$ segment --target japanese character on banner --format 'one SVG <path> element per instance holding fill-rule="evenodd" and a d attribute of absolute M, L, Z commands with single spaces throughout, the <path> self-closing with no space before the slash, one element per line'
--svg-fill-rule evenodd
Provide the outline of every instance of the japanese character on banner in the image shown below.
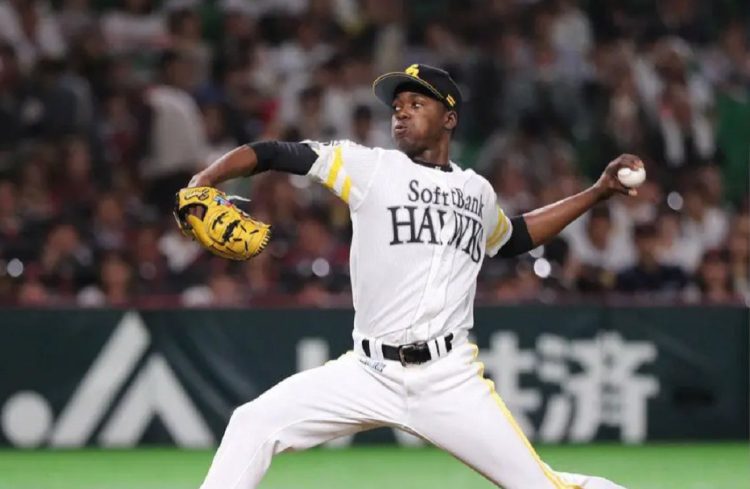
<path fill-rule="evenodd" d="M 517 334 L 509 332 L 499 332 L 491 338 L 490 347 L 482 357 L 487 372 L 495 381 L 498 391 L 528 436 L 547 442 L 558 442 L 564 440 L 583 442 L 594 439 L 600 427 L 619 428 L 621 440 L 630 443 L 640 442 L 646 439 L 648 422 L 648 400 L 658 394 L 659 382 L 654 376 L 640 372 L 641 368 L 656 361 L 657 350 L 653 343 L 646 341 L 627 341 L 617 332 L 602 332 L 592 339 L 572 339 L 550 334 L 541 335 L 537 340 L 535 349 L 524 350 L 519 347 Z M 522 387 L 521 374 L 526 379 L 535 374 L 538 380 L 536 386 Z M 542 384 L 557 386 L 555 392 L 544 398 Z M 541 414 L 541 423 L 535 428 L 531 421 L 535 414 Z"/>

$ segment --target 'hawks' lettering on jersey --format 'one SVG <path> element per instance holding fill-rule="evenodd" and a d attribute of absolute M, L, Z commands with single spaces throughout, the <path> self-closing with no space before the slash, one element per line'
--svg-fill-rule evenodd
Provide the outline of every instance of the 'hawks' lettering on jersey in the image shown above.
<path fill-rule="evenodd" d="M 496 194 L 487 180 L 471 170 L 464 170 L 454 163 L 450 173 L 416 164 L 400 151 L 365 147 L 346 141 L 325 144 L 307 141 L 319 156 L 308 174 L 330 189 L 349 205 L 353 227 L 350 261 L 352 289 L 355 312 L 355 331 L 364 336 L 382 338 L 385 343 L 401 344 L 430 338 L 453 331 L 467 330 L 473 326 L 473 304 L 477 277 L 484 255 L 494 256 L 510 237 L 513 226 L 497 204 Z"/>
<path fill-rule="evenodd" d="M 484 229 L 481 221 L 484 204 L 480 196 L 465 195 L 460 188 L 443 189 L 437 185 L 432 188 L 421 188 L 418 180 L 414 179 L 409 182 L 408 202 L 425 205 L 408 205 L 387 207 L 391 214 L 392 230 L 392 239 L 389 244 L 396 245 L 407 243 L 423 243 L 453 246 L 470 255 L 473 262 L 478 263 L 482 256 L 482 248 Z M 438 239 L 445 225 L 447 213 L 451 213 L 456 224 L 454 230 L 446 244 Z"/>

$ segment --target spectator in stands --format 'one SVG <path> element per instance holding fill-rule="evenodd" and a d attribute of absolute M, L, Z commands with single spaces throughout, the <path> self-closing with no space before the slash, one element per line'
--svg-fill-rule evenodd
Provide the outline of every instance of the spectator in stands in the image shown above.
<path fill-rule="evenodd" d="M 85 132 L 89 129 L 93 114 L 93 110 L 87 83 L 76 76 L 64 73 L 64 62 L 44 57 L 37 62 L 34 76 L 36 83 L 31 88 L 32 100 L 39 105 L 40 116 L 35 131 L 36 135 L 52 140 L 61 136 L 71 135 L 77 132 Z"/>
<path fill-rule="evenodd" d="M 207 161 L 212 161 L 234 148 L 237 145 L 228 132 L 227 123 L 227 113 L 223 104 L 215 103 L 210 103 L 201 106 L 208 149 Z"/>
<path fill-rule="evenodd" d="M 712 249 L 704 252 L 695 280 L 700 296 L 701 301 L 705 303 L 729 303 L 739 300 L 740 296 L 736 293 L 730 272 L 728 260 L 728 254 L 726 250 L 718 249 Z"/>
<path fill-rule="evenodd" d="M 202 19 L 196 10 L 188 8 L 180 8 L 169 13 L 168 20 L 169 33 L 171 37 L 170 41 L 172 49 L 180 52 L 191 65 L 195 80 L 194 85 L 200 85 L 206 82 L 209 76 L 211 59 L 212 54 L 210 49 L 202 39 Z"/>
<path fill-rule="evenodd" d="M 650 27 L 651 32 L 655 35 L 664 36 L 678 36 L 689 42 L 701 44 L 709 40 L 709 32 L 705 14 L 707 14 L 705 2 L 699 3 L 695 0 L 657 0 L 656 4 L 657 8 L 657 16 Z"/>
<path fill-rule="evenodd" d="M 621 293 L 638 294 L 647 294 L 654 299 L 678 299 L 681 291 L 687 284 L 687 276 L 682 269 L 671 265 L 667 265 L 661 262 L 658 254 L 659 240 L 658 230 L 654 224 L 640 224 L 635 226 L 634 230 L 637 253 L 637 263 L 633 266 L 624 270 L 618 274 L 616 282 L 616 290 Z"/>
<path fill-rule="evenodd" d="M 280 278 L 277 264 L 275 262 L 276 258 L 272 252 L 267 253 L 263 253 L 252 260 L 245 262 L 242 267 L 242 275 L 241 279 L 245 286 L 244 291 L 245 298 L 256 304 L 262 304 L 273 299 L 278 300 L 278 295 L 280 290 L 279 283 Z"/>
<path fill-rule="evenodd" d="M 310 87 L 313 83 L 311 77 L 317 66 L 330 59 L 334 52 L 329 44 L 322 38 L 319 24 L 312 19 L 301 18 L 296 24 L 294 37 L 283 43 L 272 51 L 270 58 L 272 64 L 271 69 L 278 74 L 280 84 L 277 88 L 281 96 L 281 119 L 286 123 L 291 123 L 299 117 L 300 112 L 304 110 L 299 103 L 295 103 L 303 90 Z"/>
<path fill-rule="evenodd" d="M 593 35 L 589 17 L 579 8 L 577 0 L 555 0 L 553 10 L 553 17 L 551 28 L 551 39 L 556 50 L 561 51 L 572 51 L 583 57 L 591 50 L 593 42 Z"/>
<path fill-rule="evenodd" d="M 508 274 L 495 280 L 491 295 L 492 300 L 502 302 L 513 303 L 538 300 L 542 289 L 542 285 L 540 279 L 533 271 L 532 267 L 527 262 L 519 262 L 515 268 L 510 270 Z"/>
<path fill-rule="evenodd" d="M 136 277 L 139 284 L 139 292 L 147 295 L 171 293 L 169 279 L 170 273 L 166 258 L 159 248 L 160 229 L 156 225 L 144 224 L 138 230 L 133 242 L 132 251 Z"/>
<path fill-rule="evenodd" d="M 587 74 L 586 66 L 580 52 L 570 49 L 557 49 L 553 39 L 553 33 L 555 18 L 552 10 L 542 4 L 537 7 L 534 19 L 534 36 L 531 46 L 531 81 L 536 91 L 533 110 L 575 134 L 580 129 L 579 124 L 585 121 L 585 110 L 582 97 L 581 86 Z"/>
<path fill-rule="evenodd" d="M 137 53 L 142 50 L 155 51 L 166 47 L 168 40 L 167 29 L 162 15 L 155 9 L 153 0 L 118 0 L 119 7 L 108 12 L 101 18 L 102 29 L 106 36 L 107 44 L 110 50 L 116 53 Z"/>
<path fill-rule="evenodd" d="M 136 284 L 131 264 L 127 261 L 123 255 L 116 253 L 107 253 L 102 260 L 98 285 L 92 285 L 85 288 L 78 294 L 77 301 L 79 305 L 86 307 L 119 306 L 124 306 L 132 303 L 135 296 L 135 290 Z"/>
<path fill-rule="evenodd" d="M 529 180 L 526 178 L 520 163 L 513 160 L 503 160 L 493 164 L 493 171 L 489 178 L 494 190 L 496 191 L 499 204 L 508 215 L 516 215 L 531 209 L 535 208 L 535 197 L 531 190 Z M 550 202 L 557 200 L 553 198 Z"/>
<path fill-rule="evenodd" d="M 604 165 L 608 156 L 620 153 L 627 152 L 634 154 L 644 154 L 648 143 L 647 139 L 646 120 L 640 102 L 632 72 L 627 65 L 617 67 L 619 73 L 613 75 L 614 85 L 606 103 L 605 125 L 599 129 L 604 131 L 599 137 L 602 141 L 601 155 L 599 157 L 601 161 L 600 165 Z"/>
<path fill-rule="evenodd" d="M 155 204 L 161 212 L 168 212 L 172 207 L 174 193 L 186 184 L 196 169 L 205 164 L 206 149 L 205 136 L 205 127 L 198 107 L 186 89 L 190 87 L 192 79 L 192 71 L 187 60 L 175 51 L 168 51 L 162 54 L 159 66 L 160 83 L 146 91 L 145 99 L 151 113 L 150 124 L 149 151 L 141 166 L 141 175 L 147 183 L 147 197 L 150 203 Z"/>
<path fill-rule="evenodd" d="M 53 297 L 43 283 L 38 280 L 26 280 L 21 285 L 18 292 L 17 301 L 18 305 L 22 307 L 43 307 L 53 305 L 55 304 Z"/>
<path fill-rule="evenodd" d="M 682 220 L 679 213 L 667 207 L 661 210 L 656 221 L 656 225 L 659 232 L 659 260 L 665 264 L 675 266 L 680 268 L 691 274 L 697 270 L 703 253 L 703 246 L 699 241 L 686 237 L 682 227 Z"/>
<path fill-rule="evenodd" d="M 96 208 L 94 212 L 92 226 L 93 245 L 97 251 L 123 251 L 129 247 L 131 237 L 129 232 L 125 214 L 122 204 L 118 199 L 116 195 L 110 194 L 103 194 L 96 202 Z"/>
<path fill-rule="evenodd" d="M 94 11 L 93 12 L 90 0 L 64 0 L 60 9 L 57 14 L 60 30 L 64 39 L 69 43 L 78 39 L 97 22 Z"/>
<path fill-rule="evenodd" d="M 423 42 L 418 45 L 411 48 L 407 55 L 408 59 L 420 60 L 420 63 L 436 66 L 453 66 L 460 65 L 462 58 L 466 53 L 466 49 L 462 44 L 460 39 L 449 27 L 446 23 L 439 20 L 432 20 L 423 27 Z"/>
<path fill-rule="evenodd" d="M 580 225 L 574 226 L 566 236 L 570 244 L 574 258 L 585 266 L 617 272 L 633 264 L 634 260 L 629 243 L 621 239 L 616 239 L 610 208 L 604 204 L 593 208 L 586 221 L 582 230 Z"/>
<path fill-rule="evenodd" d="M 734 79 L 746 80 L 750 79 L 750 47 L 748 43 L 747 29 L 740 19 L 733 19 L 722 31 L 718 43 L 704 52 L 702 63 L 703 70 L 707 78 L 716 86 L 723 88 Z"/>
<path fill-rule="evenodd" d="M 258 205 L 255 215 L 268 215 L 269 221 L 274 223 L 274 237 L 272 241 L 288 249 L 292 240 L 296 237 L 298 230 L 298 223 L 305 211 L 306 204 L 303 194 L 291 183 L 290 179 L 282 175 L 276 175 L 270 174 L 257 179 L 252 179 L 254 200 Z"/>
<path fill-rule="evenodd" d="M 389 136 L 374 125 L 372 110 L 367 105 L 359 105 L 353 110 L 351 129 L 351 140 L 359 144 L 370 147 L 378 147 L 389 148 L 393 146 Z"/>
<path fill-rule="evenodd" d="M 300 110 L 299 117 L 292 126 L 299 136 L 300 139 L 307 139 L 317 141 L 324 141 L 335 139 L 335 127 L 326 120 L 323 108 L 323 90 L 319 87 L 313 85 L 302 90 L 299 96 L 299 104 Z"/>
<path fill-rule="evenodd" d="M 54 172 L 56 184 L 53 188 L 54 198 L 58 206 L 62 206 L 72 215 L 84 215 L 89 212 L 96 198 L 98 190 L 92 170 L 92 156 L 90 147 L 84 139 L 79 137 L 72 137 L 63 143 L 62 158 L 62 167 L 59 172 Z"/>
<path fill-rule="evenodd" d="M 706 132 L 711 129 L 702 125 L 713 107 L 713 89 L 701 72 L 693 69 L 693 53 L 689 45 L 679 38 L 660 38 L 641 54 L 634 63 L 635 79 L 644 110 L 650 121 L 658 125 L 660 120 L 668 127 L 674 126 L 679 118 L 684 127 L 683 131 L 701 130 L 700 137 L 708 140 Z M 699 127 L 691 128 L 690 121 L 698 123 Z M 669 86 L 672 93 L 664 94 Z M 654 134 L 662 138 L 662 132 Z M 664 106 L 668 108 L 668 112 L 663 111 Z M 701 146 L 702 151 L 708 146 Z M 679 111 L 679 116 L 673 112 Z M 661 148 L 666 148 L 664 143 Z M 679 163 L 678 159 L 673 162 Z M 706 143 L 701 141 L 701 145 Z"/>
<path fill-rule="evenodd" d="M 61 296 L 69 298 L 73 296 L 85 285 L 91 282 L 95 274 L 94 256 L 89 246 L 82 238 L 78 230 L 72 224 L 63 222 L 53 227 L 48 234 L 39 256 L 40 273 L 44 283 L 56 289 Z"/>
<path fill-rule="evenodd" d="M 138 142 L 141 136 L 137 114 L 130 108 L 130 98 L 131 94 L 124 90 L 116 90 L 108 93 L 102 100 L 102 111 L 97 129 L 103 145 L 106 149 L 105 156 L 111 170 L 117 172 L 123 172 L 134 176 L 136 172 L 135 164 L 140 158 L 140 153 L 145 145 Z"/>
<path fill-rule="evenodd" d="M 714 164 L 710 164 L 699 167 L 693 180 L 701 182 L 703 189 L 703 193 L 706 203 L 709 208 L 720 210 L 725 213 L 723 208 L 725 205 L 724 201 L 725 195 L 725 191 L 721 172 L 719 167 Z"/>
<path fill-rule="evenodd" d="M 31 85 L 22 73 L 17 54 L 12 44 L 0 40 L 0 101 L 0 125 L 3 129 L 0 133 L 0 150 L 13 149 L 16 144 L 23 139 L 34 135 L 34 129 L 42 118 L 40 103 L 33 95 Z"/>
<path fill-rule="evenodd" d="M 66 45 L 60 31 L 56 16 L 46 8 L 43 2 L 36 0 L 6 0 L 0 4 L 0 38 L 12 44 L 25 71 L 30 71 L 36 61 L 42 57 L 47 57 L 59 59 L 65 55 Z"/>
<path fill-rule="evenodd" d="M 228 273 L 222 272 L 215 272 L 210 276 L 206 285 L 195 286 L 188 289 L 182 294 L 182 304 L 191 307 L 207 307 L 205 306 L 219 307 L 247 305 L 249 301 L 242 294 L 242 289 L 238 281 Z"/>
<path fill-rule="evenodd" d="M 703 250 L 720 247 L 724 243 L 728 230 L 728 219 L 726 214 L 722 209 L 709 205 L 706 184 L 698 180 L 691 180 L 683 193 L 684 199 L 684 215 L 682 225 L 686 238 L 702 244 Z"/>
<path fill-rule="evenodd" d="M 317 65 L 328 59 L 332 53 L 332 48 L 323 38 L 320 25 L 313 19 L 299 17 L 296 23 L 296 32 L 294 38 L 282 44 L 276 51 L 274 56 L 275 68 L 280 74 L 282 78 L 288 81 L 298 78 L 303 79 L 311 73 Z"/>
<path fill-rule="evenodd" d="M 658 122 L 660 131 L 656 140 L 654 153 L 672 169 L 694 167 L 709 161 L 714 156 L 715 148 L 715 137 L 713 128 L 706 114 L 694 109 L 686 86 L 680 83 L 671 83 L 666 86 L 662 95 Z"/>
<path fill-rule="evenodd" d="M 330 292 L 329 288 L 324 280 L 318 277 L 307 277 L 302 280 L 300 289 L 294 296 L 294 302 L 301 307 L 309 307 L 322 308 L 334 305 L 334 295 Z"/>
<path fill-rule="evenodd" d="M 40 147 L 33 150 L 24 167 L 20 169 L 21 173 L 17 197 L 26 219 L 38 222 L 49 220 L 57 216 L 59 210 L 55 204 L 50 188 L 50 182 L 47 174 L 50 162 L 48 160 L 50 147 Z"/>

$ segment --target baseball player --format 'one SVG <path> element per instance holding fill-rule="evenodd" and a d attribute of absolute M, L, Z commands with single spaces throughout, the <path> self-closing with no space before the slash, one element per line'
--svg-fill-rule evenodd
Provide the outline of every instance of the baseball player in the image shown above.
<path fill-rule="evenodd" d="M 613 489 L 621 487 L 602 478 L 555 472 L 541 461 L 477 361 L 477 347 L 466 339 L 473 324 L 473 306 L 477 276 L 485 257 L 520 255 L 546 242 L 597 203 L 617 193 L 636 194 L 616 180 L 620 167 L 641 168 L 643 163 L 635 156 L 623 155 L 611 162 L 594 185 L 578 194 L 526 214 L 509 218 L 497 204 L 497 195 L 487 180 L 470 170 L 465 170 L 449 159 L 449 146 L 461 113 L 462 97 L 458 87 L 445 70 L 415 64 L 403 71 L 381 75 L 373 84 L 375 96 L 392 109 L 392 135 L 399 150 L 365 147 L 348 142 L 257 142 L 236 148 L 193 177 L 188 187 L 212 187 L 228 179 L 274 170 L 309 176 L 327 187 L 349 206 L 353 228 L 350 261 L 354 313 L 353 350 L 324 366 L 291 376 L 234 412 L 201 489 L 248 489 L 257 487 L 276 453 L 309 448 L 334 438 L 378 427 L 395 427 L 415 435 L 447 451 L 497 485 L 507 489 Z"/>

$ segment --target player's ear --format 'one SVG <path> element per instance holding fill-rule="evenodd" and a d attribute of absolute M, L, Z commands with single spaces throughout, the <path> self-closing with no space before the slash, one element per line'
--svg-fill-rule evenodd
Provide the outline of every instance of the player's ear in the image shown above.
<path fill-rule="evenodd" d="M 444 121 L 444 129 L 448 131 L 452 131 L 456 128 L 458 120 L 456 111 L 452 110 L 448 110 L 445 114 Z"/>

